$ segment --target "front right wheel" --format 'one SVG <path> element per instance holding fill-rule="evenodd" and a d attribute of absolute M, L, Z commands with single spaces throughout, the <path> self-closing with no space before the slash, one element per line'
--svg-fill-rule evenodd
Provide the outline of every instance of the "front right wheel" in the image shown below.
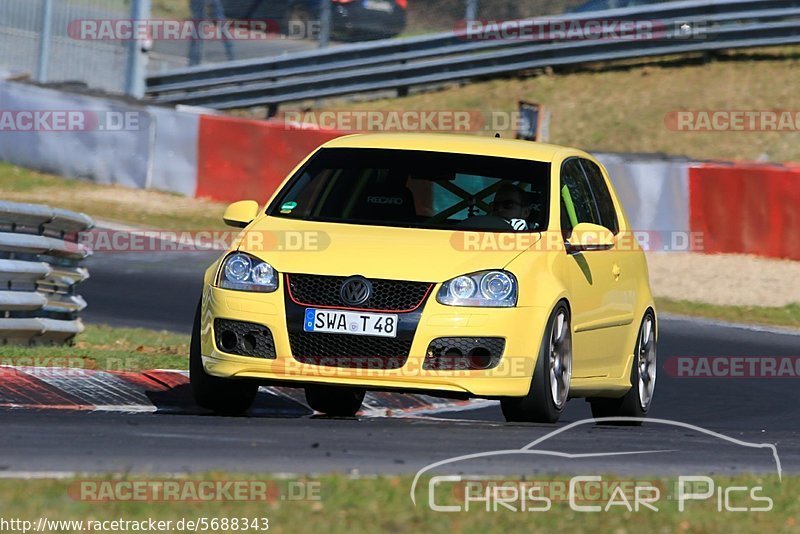
<path fill-rule="evenodd" d="M 507 422 L 528 422 L 555 423 L 563 411 L 569 397 L 572 363 L 572 346 L 570 322 L 570 313 L 565 303 L 561 302 L 556 306 L 549 320 L 540 346 L 540 350 L 530 387 L 529 393 L 523 397 L 509 397 L 501 400 L 501 408 Z"/>
<path fill-rule="evenodd" d="M 194 400 L 197 405 L 223 415 L 239 415 L 245 412 L 253 403 L 257 394 L 258 384 L 249 380 L 220 378 L 207 374 L 203 366 L 201 351 L 201 303 L 198 303 L 195 315 L 190 345 L 189 366 L 190 384 Z"/>

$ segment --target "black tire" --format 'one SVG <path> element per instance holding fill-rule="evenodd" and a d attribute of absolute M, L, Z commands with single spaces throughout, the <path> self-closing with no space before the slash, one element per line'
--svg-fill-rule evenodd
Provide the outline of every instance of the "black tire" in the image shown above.
<path fill-rule="evenodd" d="M 319 385 L 310 385 L 305 387 L 305 394 L 308 405 L 314 410 L 329 416 L 350 417 L 355 416 L 360 409 L 365 395 L 365 390 L 356 388 Z"/>
<path fill-rule="evenodd" d="M 640 376 L 642 369 L 640 364 L 643 354 L 652 342 L 653 361 L 645 367 L 653 373 L 648 374 L 644 384 L 652 380 L 652 387 L 655 387 L 656 355 L 655 318 L 653 312 L 648 310 L 641 322 L 634 351 L 635 358 L 632 363 L 630 375 L 631 388 L 622 398 L 592 398 L 588 399 L 591 405 L 592 414 L 594 418 L 623 417 L 637 418 L 637 420 L 623 421 L 601 421 L 597 424 L 628 426 L 640 426 L 643 418 L 647 416 L 652 400 L 652 390 L 649 395 L 647 401 L 643 406 L 640 396 Z M 644 340 L 643 334 L 646 328 L 650 328 L 648 347 L 642 347 Z"/>
<path fill-rule="evenodd" d="M 501 408 L 507 422 L 523 422 L 556 423 L 565 408 L 568 399 L 569 381 L 571 374 L 571 361 L 572 355 L 570 321 L 570 315 L 569 310 L 565 303 L 561 302 L 554 309 L 548 321 L 540 346 L 540 350 L 528 394 L 523 397 L 508 397 L 501 400 Z M 554 353 L 551 342 L 554 334 L 554 329 L 557 325 L 557 319 L 561 314 L 564 318 L 561 327 L 563 337 L 558 348 L 565 350 L 568 357 L 562 373 L 562 379 L 567 380 L 567 391 L 559 406 L 553 398 L 550 376 L 550 367 L 554 360 Z"/>
<path fill-rule="evenodd" d="M 228 379 L 211 376 L 205 372 L 202 362 L 200 334 L 201 324 L 200 313 L 201 305 L 199 302 L 195 316 L 190 346 L 189 368 L 191 388 L 195 402 L 199 406 L 210 410 L 222 415 L 239 415 L 243 413 L 252 405 L 258 390 L 258 384 L 251 381 L 239 379 Z"/>

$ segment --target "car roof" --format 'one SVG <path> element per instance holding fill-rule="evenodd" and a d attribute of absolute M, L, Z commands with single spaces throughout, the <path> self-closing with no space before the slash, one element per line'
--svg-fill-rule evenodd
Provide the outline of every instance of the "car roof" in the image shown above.
<path fill-rule="evenodd" d="M 552 162 L 556 155 L 565 151 L 586 157 L 591 157 L 585 153 L 576 149 L 555 145 L 521 140 L 496 138 L 473 135 L 438 134 L 382 133 L 380 134 L 357 134 L 340 137 L 325 143 L 322 147 L 331 148 L 373 148 L 428 151 L 470 154 L 533 160 L 547 162 Z"/>

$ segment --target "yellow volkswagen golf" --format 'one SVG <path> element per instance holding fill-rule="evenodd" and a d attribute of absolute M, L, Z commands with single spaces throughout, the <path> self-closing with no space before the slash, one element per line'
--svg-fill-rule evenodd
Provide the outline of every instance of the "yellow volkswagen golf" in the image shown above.
<path fill-rule="evenodd" d="M 228 225 L 244 228 L 235 245 L 206 271 L 202 296 L 197 311 L 190 355 L 191 384 L 197 404 L 224 414 L 242 413 L 252 404 L 259 384 L 304 387 L 309 405 L 318 412 L 346 417 L 358 413 L 366 390 L 392 390 L 465 398 L 498 398 L 507 421 L 556 422 L 571 397 L 589 399 L 594 416 L 645 417 L 652 402 L 656 371 L 656 317 L 644 254 L 636 243 L 605 169 L 590 155 L 572 148 L 521 141 L 439 134 L 380 134 L 339 137 L 316 150 L 291 173 L 262 210 L 252 199 L 231 204 L 223 217 Z"/>

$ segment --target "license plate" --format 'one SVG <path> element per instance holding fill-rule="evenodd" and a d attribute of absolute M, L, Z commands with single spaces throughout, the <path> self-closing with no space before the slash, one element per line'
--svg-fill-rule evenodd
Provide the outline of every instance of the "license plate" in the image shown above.
<path fill-rule="evenodd" d="M 389 337 L 393 338 L 397 336 L 398 315 L 365 313 L 348 311 L 321 309 L 305 309 L 304 332 L 317 332 Z"/>
<path fill-rule="evenodd" d="M 388 13 L 392 12 L 394 8 L 392 2 L 385 0 L 364 0 L 363 5 L 365 9 L 375 11 L 379 11 Z"/>

